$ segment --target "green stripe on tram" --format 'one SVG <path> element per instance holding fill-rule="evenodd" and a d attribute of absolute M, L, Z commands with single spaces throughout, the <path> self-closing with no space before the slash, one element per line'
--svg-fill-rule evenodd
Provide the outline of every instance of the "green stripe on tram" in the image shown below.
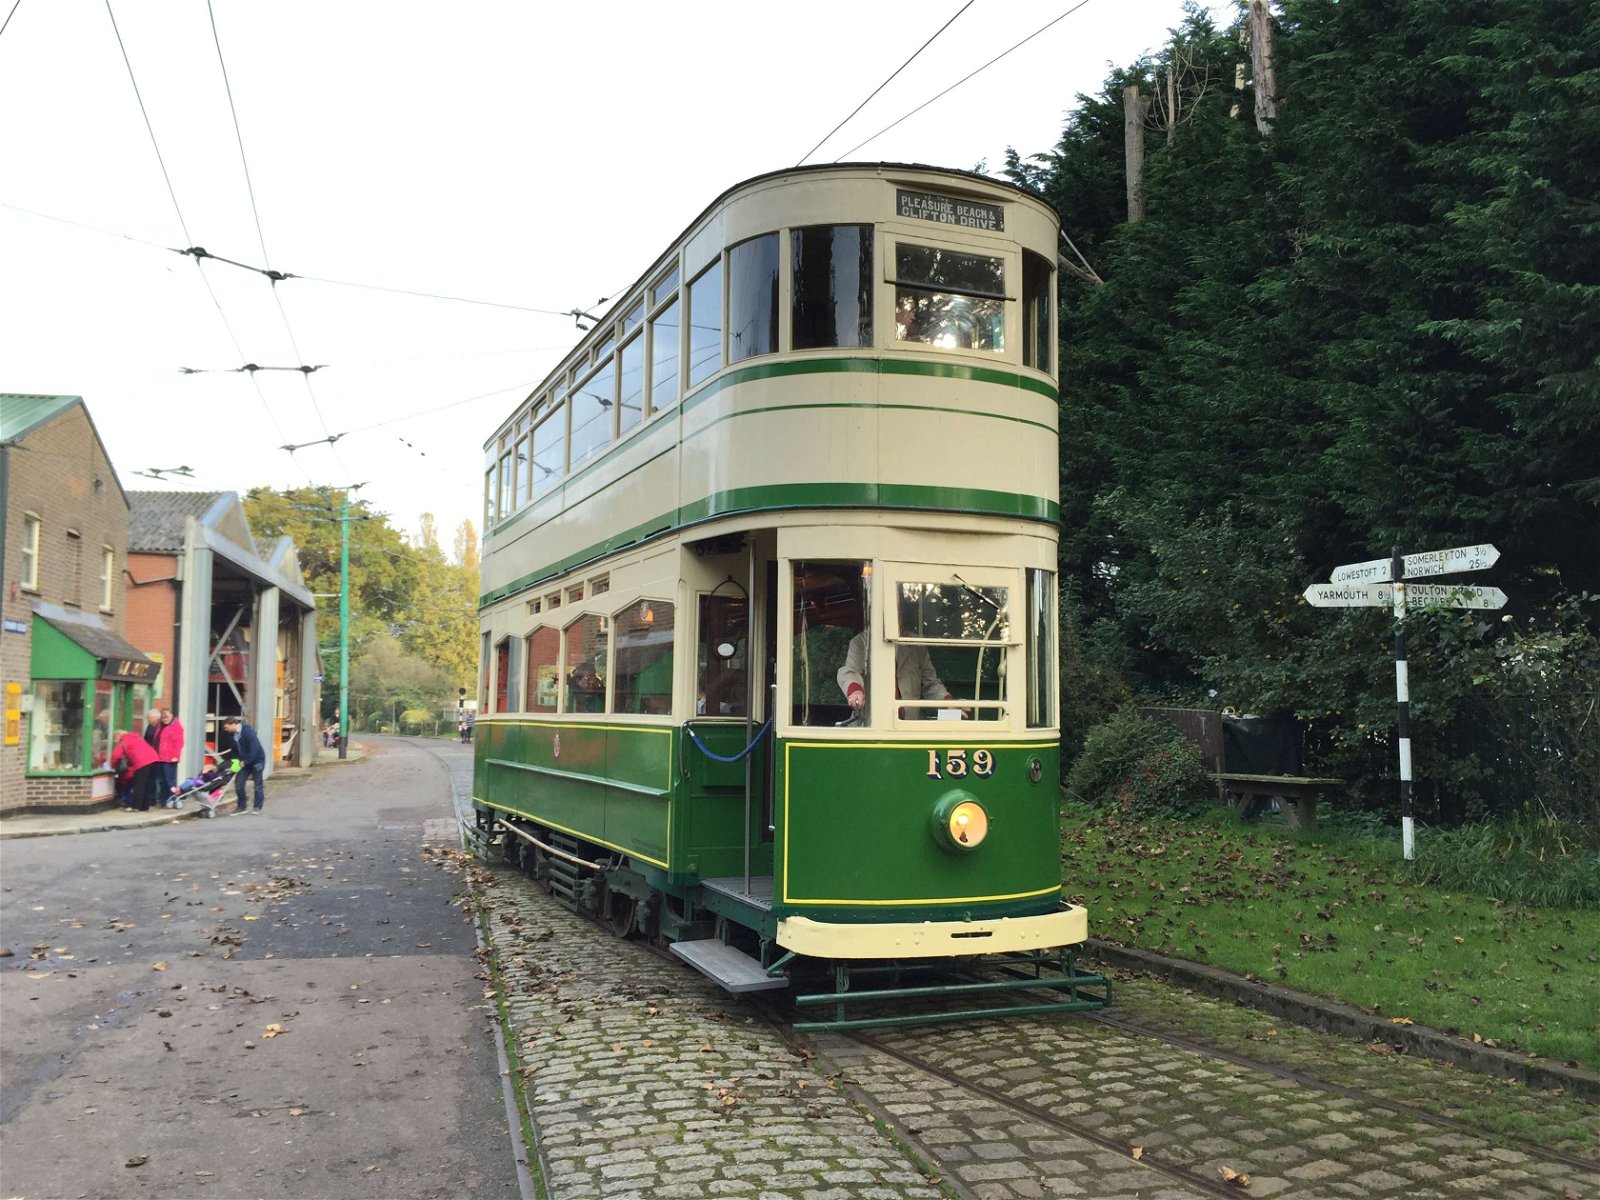
<path fill-rule="evenodd" d="M 624 530 L 480 596 L 480 609 L 584 563 L 650 538 L 734 514 L 809 508 L 882 508 L 930 510 L 1031 519 L 1053 523 L 1059 521 L 1059 503 L 1045 498 L 983 489 L 894 484 L 816 483 L 775 485 L 725 490 Z"/>
<path fill-rule="evenodd" d="M 812 374 L 832 374 L 851 373 L 897 375 L 959 380 L 1015 387 L 1035 393 L 1053 401 L 1058 398 L 1058 389 L 1048 382 L 1005 369 L 971 366 L 963 364 L 863 357 L 800 359 L 751 366 L 730 371 L 690 395 L 683 404 L 686 411 L 708 400 L 725 388 L 754 381 Z"/>

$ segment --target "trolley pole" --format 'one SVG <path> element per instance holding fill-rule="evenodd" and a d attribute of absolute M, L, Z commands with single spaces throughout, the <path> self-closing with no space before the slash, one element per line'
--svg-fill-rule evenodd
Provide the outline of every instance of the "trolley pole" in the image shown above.
<path fill-rule="evenodd" d="M 1391 556 L 1392 604 L 1395 621 L 1394 652 L 1396 676 L 1397 720 L 1403 853 L 1404 860 L 1414 860 L 1414 825 L 1411 740 L 1409 726 L 1409 683 L 1405 624 L 1407 609 L 1404 559 L 1397 545 Z"/>

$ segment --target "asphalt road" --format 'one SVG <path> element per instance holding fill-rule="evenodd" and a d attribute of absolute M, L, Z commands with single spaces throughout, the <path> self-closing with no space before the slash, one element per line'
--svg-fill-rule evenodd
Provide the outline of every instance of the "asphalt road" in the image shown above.
<path fill-rule="evenodd" d="M 269 782 L 265 814 L 189 820 L 161 827 L 0 842 L 0 947 L 13 952 L 0 960 L 0 1197 L 296 1197 L 517 1197 L 517 1180 L 472 924 L 456 904 L 459 861 L 424 849 L 448 844 L 454 821 L 446 769 L 470 748 L 444 742 L 425 745 L 374 738 L 366 762 L 330 765 L 293 784 Z"/>

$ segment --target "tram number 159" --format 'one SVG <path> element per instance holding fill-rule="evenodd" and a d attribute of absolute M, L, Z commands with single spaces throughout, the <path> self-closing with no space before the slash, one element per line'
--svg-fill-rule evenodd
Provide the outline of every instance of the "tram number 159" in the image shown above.
<path fill-rule="evenodd" d="M 967 748 L 956 748 L 943 750 L 929 749 L 927 777 L 932 779 L 963 778 L 970 774 L 977 777 L 986 778 L 993 774 L 994 760 L 991 750 L 985 749 L 972 750 L 969 764 Z"/>

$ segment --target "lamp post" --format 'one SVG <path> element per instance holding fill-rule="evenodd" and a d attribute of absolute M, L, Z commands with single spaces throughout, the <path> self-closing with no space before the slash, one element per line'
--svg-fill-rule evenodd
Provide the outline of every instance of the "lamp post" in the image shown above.
<path fill-rule="evenodd" d="M 348 638 L 349 610 L 349 488 L 342 492 L 341 516 L 340 593 L 340 676 L 339 713 L 340 731 L 337 756 L 342 760 L 347 758 L 349 727 L 348 701 L 349 697 L 348 678 L 349 653 Z"/>

